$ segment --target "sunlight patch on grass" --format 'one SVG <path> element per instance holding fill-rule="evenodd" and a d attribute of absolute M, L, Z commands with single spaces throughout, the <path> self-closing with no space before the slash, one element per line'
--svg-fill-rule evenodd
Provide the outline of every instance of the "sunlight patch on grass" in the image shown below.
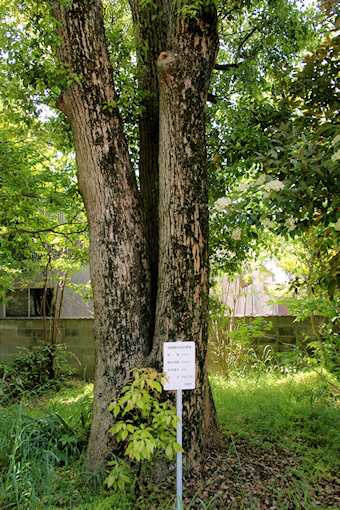
<path fill-rule="evenodd" d="M 66 404 L 76 402 L 82 398 L 86 396 L 93 396 L 93 383 L 81 382 L 76 383 L 78 384 L 74 384 L 69 387 L 64 387 L 56 394 L 54 393 L 53 397 L 49 400 L 48 405 L 60 404 Z"/>
<path fill-rule="evenodd" d="M 302 461 L 307 469 L 318 475 L 331 470 L 335 471 L 340 468 L 340 402 L 330 389 L 314 371 L 292 374 L 266 373 L 259 375 L 248 375 L 240 377 L 231 377 L 227 380 L 219 376 L 211 376 L 211 384 L 218 415 L 222 429 L 227 435 L 239 435 L 259 440 L 265 444 L 276 443 L 302 456 Z M 313 464 L 310 459 L 315 459 Z"/>

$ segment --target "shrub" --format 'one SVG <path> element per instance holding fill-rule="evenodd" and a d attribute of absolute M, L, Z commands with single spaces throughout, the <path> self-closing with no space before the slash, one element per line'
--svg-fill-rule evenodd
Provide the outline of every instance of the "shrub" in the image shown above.
<path fill-rule="evenodd" d="M 4 400 L 20 397 L 25 391 L 38 391 L 51 381 L 63 381 L 75 372 L 67 365 L 65 347 L 60 343 L 55 345 L 45 345 L 36 347 L 32 350 L 18 346 L 18 353 L 12 362 L 0 364 L 0 376 L 1 380 L 0 391 L 0 395 Z"/>

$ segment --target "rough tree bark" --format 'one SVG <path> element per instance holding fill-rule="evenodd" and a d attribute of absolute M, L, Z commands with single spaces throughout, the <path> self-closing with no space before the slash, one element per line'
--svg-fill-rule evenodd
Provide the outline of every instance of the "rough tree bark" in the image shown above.
<path fill-rule="evenodd" d="M 117 98 L 113 82 L 113 75 L 106 47 L 101 0 L 75 0 L 71 3 L 52 3 L 53 14 L 57 21 L 62 44 L 58 50 L 59 59 L 80 79 L 62 93 L 57 104 L 60 110 L 66 114 L 70 122 L 74 139 L 79 186 L 85 204 L 89 227 L 91 281 L 93 290 L 95 351 L 96 359 L 94 401 L 91 437 L 87 453 L 87 461 L 90 468 L 95 469 L 96 465 L 102 466 L 113 443 L 107 431 L 112 424 L 108 406 L 111 399 L 117 397 L 131 370 L 148 353 L 150 313 L 149 284 L 150 280 L 139 197 L 135 176 L 131 168 L 121 120 L 114 105 Z"/>
<path fill-rule="evenodd" d="M 184 392 L 183 409 L 183 440 L 186 447 L 186 462 L 194 460 L 208 444 L 219 439 L 217 433 L 218 427 L 207 375 L 206 363 L 208 324 L 209 266 L 208 253 L 208 187 L 205 130 L 205 113 L 208 89 L 218 49 L 217 18 L 215 9 L 211 8 L 201 12 L 198 19 L 186 16 L 177 6 L 171 14 L 168 49 L 160 54 L 158 60 L 158 72 L 160 87 L 160 119 L 159 136 L 160 140 L 159 171 L 160 178 L 159 217 L 159 272 L 155 332 L 152 351 L 149 357 L 149 364 L 162 363 L 162 347 L 164 342 L 180 337 L 184 340 L 194 340 L 196 344 L 196 391 Z"/>
<path fill-rule="evenodd" d="M 159 0 L 148 8 L 141 8 L 139 0 L 129 0 L 135 29 L 135 40 L 139 72 L 138 77 L 139 88 L 142 98 L 141 102 L 142 112 L 139 122 L 139 175 L 143 216 L 145 224 L 145 233 L 147 241 L 151 283 L 151 298 L 150 349 L 154 332 L 158 281 L 159 233 L 159 217 L 158 212 L 159 200 L 159 85 L 157 67 L 157 58 L 166 47 L 169 28 L 168 0 Z M 156 15 L 157 23 L 152 19 Z M 164 13 L 159 16 L 159 12 Z"/>
<path fill-rule="evenodd" d="M 205 145 L 205 107 L 209 84 L 218 48 L 217 19 L 215 7 L 202 8 L 195 18 L 183 15 L 185 3 L 156 0 L 158 16 L 154 19 L 137 0 L 131 0 L 133 18 L 141 37 L 147 42 L 147 53 L 139 52 L 138 59 L 143 68 L 139 86 L 148 93 L 140 126 L 141 188 L 139 192 L 129 161 L 121 120 L 115 108 L 116 95 L 106 47 L 101 0 L 76 0 L 65 2 L 50 0 L 62 43 L 58 50 L 58 58 L 80 79 L 62 93 L 57 106 L 69 117 L 75 144 L 79 185 L 88 216 L 90 239 L 90 262 L 95 310 L 95 325 L 96 367 L 93 418 L 86 462 L 90 470 L 104 466 L 113 445 L 106 431 L 112 424 L 108 406 L 110 399 L 117 396 L 125 383 L 133 366 L 155 366 L 162 370 L 162 344 L 181 336 L 183 340 L 195 340 L 197 349 L 197 389 L 184 395 L 184 420 L 186 461 L 194 460 L 212 440 L 219 441 L 219 431 L 206 372 L 209 267 L 208 252 L 207 171 Z"/>

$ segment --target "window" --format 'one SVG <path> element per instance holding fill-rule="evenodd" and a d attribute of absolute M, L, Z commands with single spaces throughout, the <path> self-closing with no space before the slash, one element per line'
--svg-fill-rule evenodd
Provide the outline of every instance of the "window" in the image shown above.
<path fill-rule="evenodd" d="M 16 290 L 8 294 L 7 299 L 5 317 L 41 317 L 44 315 L 43 311 L 43 307 L 45 307 L 45 315 L 50 317 L 53 313 L 54 305 L 54 295 L 52 287 L 47 289 L 39 288 L 33 289 L 27 288 L 29 289 Z"/>

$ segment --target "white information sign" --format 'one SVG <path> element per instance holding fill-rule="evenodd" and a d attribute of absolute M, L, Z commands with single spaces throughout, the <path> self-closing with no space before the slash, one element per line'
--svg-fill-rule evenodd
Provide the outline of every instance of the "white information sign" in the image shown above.
<path fill-rule="evenodd" d="M 164 371 L 168 380 L 164 384 L 164 390 L 188 390 L 195 389 L 195 382 L 196 378 L 195 371 L 195 342 L 191 341 L 185 341 L 183 342 L 165 342 L 163 345 L 163 349 Z"/>

